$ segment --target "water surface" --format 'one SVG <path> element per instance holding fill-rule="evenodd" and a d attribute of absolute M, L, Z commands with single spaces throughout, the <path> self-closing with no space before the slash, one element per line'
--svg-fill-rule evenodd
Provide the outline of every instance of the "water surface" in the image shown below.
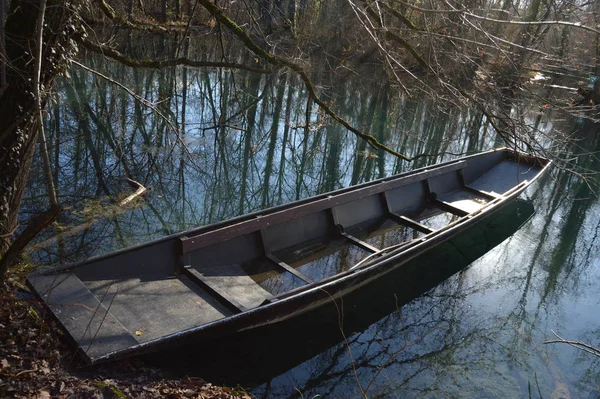
<path fill-rule="evenodd" d="M 47 131 L 60 201 L 71 206 L 39 240 L 31 258 L 47 266 L 71 262 L 231 217 L 494 147 L 499 140 L 481 113 L 473 109 L 441 109 L 426 101 L 408 99 L 385 83 L 361 81 L 334 75 L 322 81 L 341 115 L 395 149 L 409 155 L 424 153 L 435 154 L 410 164 L 368 146 L 310 105 L 306 123 L 306 91 L 296 78 L 283 72 L 263 77 L 243 71 L 174 69 L 156 71 L 126 68 L 92 55 L 82 61 L 130 86 L 145 101 L 153 104 L 154 111 L 102 78 L 73 66 L 72 77 L 59 83 L 60 95 L 47 116 Z M 524 194 L 536 210 L 532 218 L 510 238 L 430 291 L 340 342 L 262 383 L 251 392 L 259 398 L 314 397 L 472 397 L 554 397 L 567 391 L 571 397 L 594 398 L 600 396 L 599 359 L 565 345 L 543 343 L 554 338 L 553 331 L 565 338 L 600 346 L 600 254 L 599 248 L 600 204 L 586 184 L 571 174 L 553 170 Z M 572 129 L 581 149 L 598 151 L 599 126 L 587 125 L 572 128 L 569 122 L 543 117 L 544 129 Z M 33 168 L 22 212 L 23 219 L 48 207 L 41 170 Z M 124 178 L 132 178 L 151 190 L 144 197 L 126 206 L 116 204 L 133 191 Z M 580 164 L 593 171 L 600 169 L 595 156 L 581 157 Z"/>

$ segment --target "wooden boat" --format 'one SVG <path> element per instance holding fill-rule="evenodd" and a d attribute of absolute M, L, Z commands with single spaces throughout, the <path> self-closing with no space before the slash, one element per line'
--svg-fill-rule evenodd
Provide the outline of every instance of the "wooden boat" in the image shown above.
<path fill-rule="evenodd" d="M 90 259 L 84 262 L 32 275 L 27 282 L 51 311 L 72 340 L 85 361 L 92 364 L 117 358 L 152 352 L 159 352 L 220 337 L 234 337 L 238 334 L 293 320 L 388 276 L 402 274 L 402 266 L 477 224 L 511 202 L 549 167 L 549 160 L 504 149 L 498 149 L 420 169 L 258 212 Z"/>
<path fill-rule="evenodd" d="M 457 296 L 463 295 L 459 287 L 465 278 L 470 281 L 471 274 L 446 281 L 449 277 L 470 267 L 473 262 L 515 234 L 535 213 L 533 202 L 518 197 L 496 211 L 487 213 L 474 225 L 436 246 L 434 250 L 426 251 L 376 280 L 310 312 L 276 323 L 235 334 L 235 339 L 225 336 L 198 341 L 192 338 L 176 348 L 140 356 L 146 363 L 173 373 L 201 376 L 205 380 L 228 386 L 256 387 L 295 367 L 292 375 L 310 375 L 311 382 L 305 381 L 304 386 L 323 384 L 324 379 L 352 372 L 350 368 L 373 364 L 376 358 L 388 360 L 396 353 L 392 362 L 408 358 L 400 353 L 405 345 L 406 334 L 416 337 L 428 335 L 437 323 L 453 323 L 442 309 L 454 308 Z M 487 268 L 496 257 L 492 254 L 482 262 L 478 262 L 470 273 L 476 274 Z M 357 344 L 358 350 L 352 349 L 352 362 L 340 370 L 340 356 L 344 359 L 346 350 Z M 415 310 L 420 316 L 407 314 Z M 425 314 L 430 315 L 425 322 L 422 318 Z M 382 355 L 382 346 L 387 348 Z M 410 307 L 403 307 L 411 301 Z"/>

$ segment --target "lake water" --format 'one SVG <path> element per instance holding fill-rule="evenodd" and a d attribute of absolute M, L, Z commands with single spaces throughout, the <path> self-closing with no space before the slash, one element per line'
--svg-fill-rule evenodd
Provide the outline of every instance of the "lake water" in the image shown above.
<path fill-rule="evenodd" d="M 427 102 L 408 99 L 386 83 L 364 82 L 341 75 L 318 76 L 324 91 L 343 117 L 404 154 L 435 154 L 409 164 L 364 144 L 310 105 L 306 124 L 306 91 L 297 79 L 283 73 L 263 76 L 242 71 L 185 69 L 137 70 L 123 67 L 97 57 L 86 57 L 84 63 L 126 84 L 156 110 L 145 107 L 132 96 L 102 78 L 74 66 L 70 78 L 59 82 L 60 96 L 48 111 L 47 132 L 60 202 L 71 206 L 50 230 L 43 234 L 29 257 L 45 265 L 63 264 L 231 217 L 490 148 L 500 143 L 481 113 L 472 109 L 439 109 Z M 600 204 L 585 182 L 555 168 L 522 196 L 536 209 L 530 220 L 511 237 L 433 289 L 341 341 L 252 389 L 257 398 L 331 398 L 490 397 L 596 398 L 600 396 L 600 359 L 563 344 L 543 344 L 557 335 L 600 347 Z M 600 149 L 598 125 L 559 121 L 545 115 L 538 121 L 547 133 L 556 128 L 573 131 L 577 147 L 592 152 Z M 35 162 L 22 211 L 23 218 L 48 208 L 40 164 Z M 115 203 L 133 191 L 124 179 L 127 175 L 151 190 L 143 198 L 125 207 Z M 592 171 L 600 171 L 600 163 L 593 155 L 581 157 L 578 165 Z"/>

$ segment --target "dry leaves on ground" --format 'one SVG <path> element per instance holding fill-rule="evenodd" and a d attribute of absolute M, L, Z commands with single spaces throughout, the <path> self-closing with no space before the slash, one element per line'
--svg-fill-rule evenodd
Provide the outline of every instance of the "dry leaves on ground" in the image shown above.
<path fill-rule="evenodd" d="M 21 300 L 14 295 L 15 285 L 10 278 L 4 283 L 0 283 L 0 340 L 0 389 L 0 398 L 66 398 L 71 399 L 86 398 L 152 398 L 251 399 L 250 395 L 243 390 L 215 386 L 195 377 L 167 378 L 159 370 L 146 366 L 140 362 L 124 362 L 88 371 L 84 374 L 73 369 L 73 355 L 67 346 L 62 346 L 57 327 L 45 322 L 46 318 L 34 311 L 36 304 L 35 300 Z"/>

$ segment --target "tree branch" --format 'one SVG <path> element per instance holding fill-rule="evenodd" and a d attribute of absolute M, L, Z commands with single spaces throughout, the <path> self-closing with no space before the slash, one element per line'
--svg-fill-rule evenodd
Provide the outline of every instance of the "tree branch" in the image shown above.
<path fill-rule="evenodd" d="M 0 98 L 3 92 L 6 88 L 7 83 L 6 76 L 6 66 L 8 59 L 6 55 L 5 46 L 5 36 L 4 32 L 5 18 L 5 2 L 2 0 L 0 3 L 0 31 L 2 34 L 0 38 Z"/>
<path fill-rule="evenodd" d="M 411 22 L 408 18 L 398 11 L 394 9 L 388 4 L 384 2 L 380 2 L 380 4 L 384 10 L 385 10 L 392 15 L 398 19 L 411 29 L 417 31 L 421 32 L 425 30 L 423 29 L 418 27 Z"/>
<path fill-rule="evenodd" d="M 558 25 L 574 27 L 600 34 L 600 30 L 591 27 L 578 22 L 573 22 L 556 20 L 552 21 L 526 21 L 504 20 L 496 19 L 478 15 L 468 11 L 465 9 L 446 9 L 442 10 L 428 9 L 416 6 L 405 1 L 401 1 L 402 4 L 412 9 L 425 13 L 437 13 L 460 14 L 484 21 L 502 24 L 521 25 Z"/>
<path fill-rule="evenodd" d="M 578 22 L 572 22 L 555 20 L 553 21 L 525 21 L 503 20 L 495 19 L 478 15 L 463 11 L 463 15 L 484 21 L 502 24 L 519 25 L 556 25 L 567 26 L 581 29 L 600 34 L 600 30 L 591 27 Z"/>
<path fill-rule="evenodd" d="M 103 0 L 96 0 L 96 2 L 103 13 L 107 17 L 112 21 L 117 24 L 135 29 L 144 31 L 162 33 L 166 33 L 170 30 L 166 28 L 159 25 L 143 25 L 134 23 L 119 16 L 115 12 L 110 5 Z"/>
<path fill-rule="evenodd" d="M 44 174 L 46 181 L 47 188 L 50 204 L 52 208 L 58 207 L 58 200 L 49 158 L 46 141 L 44 127 L 42 109 L 42 94 L 40 80 L 42 67 L 43 49 L 44 44 L 43 37 L 44 25 L 46 6 L 46 0 L 42 0 L 39 6 L 38 19 L 35 32 L 37 44 L 36 43 L 35 66 L 33 80 L 33 92 L 35 100 L 35 112 L 38 138 L 40 146 L 40 154 L 42 158 Z M 0 7 L 4 7 L 1 3 Z"/>
<path fill-rule="evenodd" d="M 118 203 L 119 206 L 123 206 L 127 204 L 136 198 L 144 194 L 147 190 L 143 185 L 135 180 L 132 179 L 127 177 L 126 180 L 134 187 L 136 187 L 136 191 L 125 198 Z"/>
<path fill-rule="evenodd" d="M 362 2 L 366 5 L 365 10 L 373 19 L 377 20 L 380 27 L 385 30 L 385 35 L 388 40 L 391 40 L 396 42 L 406 49 L 421 66 L 427 71 L 431 70 L 430 66 L 416 50 L 405 39 L 398 35 L 390 31 L 383 25 L 375 12 L 371 6 L 366 4 L 366 2 Z M 400 19 L 412 29 L 418 30 L 415 26 L 402 15 L 384 6 L 384 9 L 389 12 L 394 12 L 394 16 Z"/>
<path fill-rule="evenodd" d="M 52 223 L 58 215 L 64 208 L 60 206 L 54 207 L 35 217 L 30 221 L 25 229 L 11 245 L 0 260 L 0 277 L 4 275 L 6 271 L 17 263 L 18 263 L 20 256 L 27 245 L 39 232 Z"/>
<path fill-rule="evenodd" d="M 413 157 L 409 157 L 394 150 L 379 141 L 373 136 L 362 132 L 354 127 L 348 122 L 332 110 L 329 105 L 318 96 L 314 86 L 308 75 L 300 65 L 286 59 L 272 55 L 255 43 L 241 27 L 223 13 L 222 9 L 209 0 L 199 0 L 200 4 L 215 17 L 216 20 L 228 28 L 252 52 L 265 60 L 270 64 L 277 67 L 285 66 L 297 73 L 303 82 L 309 95 L 318 106 L 330 117 L 360 138 L 364 140 L 371 146 L 375 148 L 381 149 L 406 161 L 412 161 L 428 155 L 423 154 Z"/>
<path fill-rule="evenodd" d="M 81 44 L 87 49 L 94 52 L 99 53 L 118 62 L 127 66 L 138 68 L 148 68 L 157 69 L 181 65 L 196 68 L 207 67 L 224 68 L 241 69 L 256 73 L 265 74 L 272 74 L 272 70 L 257 68 L 243 64 L 222 62 L 197 61 L 182 57 L 165 60 L 150 59 L 142 60 L 134 59 L 110 47 L 96 44 L 84 38 L 80 37 L 76 41 Z"/>
<path fill-rule="evenodd" d="M 555 340 L 545 341 L 544 344 L 557 343 L 564 343 L 591 354 L 600 357 L 600 349 L 596 348 L 592 346 L 579 341 L 574 341 L 566 340 L 559 336 L 555 331 L 551 330 L 551 332 L 559 339 Z"/>

